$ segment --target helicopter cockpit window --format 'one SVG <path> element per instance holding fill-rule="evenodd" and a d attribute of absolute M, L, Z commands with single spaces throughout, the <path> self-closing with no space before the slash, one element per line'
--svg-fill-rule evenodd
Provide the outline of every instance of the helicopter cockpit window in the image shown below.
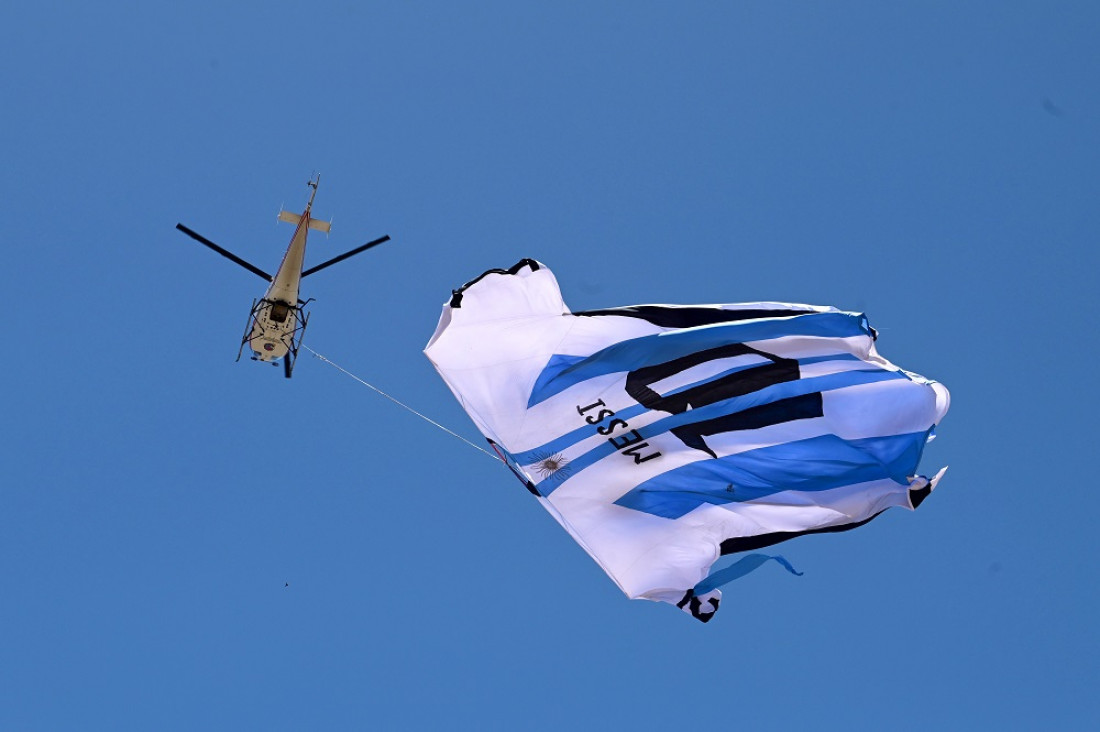
<path fill-rule="evenodd" d="M 270 319 L 275 322 L 280 323 L 285 322 L 289 313 L 289 305 L 280 302 L 276 302 L 271 304 L 269 315 Z"/>

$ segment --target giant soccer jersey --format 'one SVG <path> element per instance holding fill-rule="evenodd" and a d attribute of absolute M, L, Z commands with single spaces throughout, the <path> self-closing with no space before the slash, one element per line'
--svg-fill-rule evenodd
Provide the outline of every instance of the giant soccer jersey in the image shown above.
<path fill-rule="evenodd" d="M 506 270 L 491 270 L 453 293 L 425 352 L 474 422 L 545 507 L 629 597 L 671 602 L 705 622 L 719 606 L 719 585 L 759 564 L 767 555 L 749 555 L 740 566 L 712 569 L 721 556 L 752 551 L 801 535 L 845 530 L 862 525 L 893 505 L 914 509 L 940 480 L 917 475 L 923 448 L 949 407 L 948 390 L 938 383 L 896 367 L 876 353 L 876 334 L 863 315 L 825 307 L 780 303 L 756 303 L 695 306 L 649 305 L 572 313 L 563 302 L 553 273 L 529 258 Z"/>

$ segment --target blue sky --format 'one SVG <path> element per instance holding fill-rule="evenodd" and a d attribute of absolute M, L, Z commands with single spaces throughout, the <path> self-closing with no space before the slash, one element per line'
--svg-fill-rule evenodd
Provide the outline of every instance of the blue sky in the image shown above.
<path fill-rule="evenodd" d="M 207 3 L 187 3 L 25 3 L 6 12 L 1 116 L 6 318 L 0 496 L 0 727 L 7 729 L 662 729 L 674 726 L 768 729 L 1082 728 L 1099 714 L 1093 464 L 1100 172 L 1100 7 L 1088 2 Z M 291 232 L 274 214 L 303 206 L 311 172 L 323 173 L 314 213 L 334 220 L 331 238 L 312 237 L 306 261 L 315 263 L 385 233 L 394 241 L 307 280 L 304 295 L 316 298 L 306 344 L 472 440 L 478 435 L 421 353 L 450 290 L 486 270 L 533 256 L 553 269 L 573 310 L 652 302 L 799 301 L 867 312 L 887 359 L 946 383 L 954 402 L 923 467 L 952 466 L 940 488 L 915 514 L 896 510 L 857 532 L 801 539 L 782 547 L 803 578 L 768 566 L 728 587 L 721 614 L 706 627 L 664 605 L 628 601 L 503 467 L 308 356 L 289 382 L 273 367 L 233 361 L 249 305 L 264 284 L 173 230 L 181 221 L 265 269 L 275 268 Z"/>

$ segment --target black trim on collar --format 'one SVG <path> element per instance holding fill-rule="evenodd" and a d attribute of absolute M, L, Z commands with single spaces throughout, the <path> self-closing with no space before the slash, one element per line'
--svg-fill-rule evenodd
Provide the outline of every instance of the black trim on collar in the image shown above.
<path fill-rule="evenodd" d="M 540 269 L 539 263 L 532 259 L 528 258 L 524 258 L 508 269 L 490 269 L 465 284 L 459 288 L 452 291 L 452 297 L 449 304 L 450 308 L 460 308 L 463 294 L 465 290 L 471 287 L 487 276 L 493 274 L 512 275 L 516 274 L 525 267 L 529 267 L 532 272 L 536 271 Z"/>
<path fill-rule="evenodd" d="M 573 315 L 584 317 L 607 316 L 619 316 L 643 319 L 659 327 L 674 328 L 684 328 L 721 323 L 766 318 L 783 318 L 816 313 L 816 310 L 782 309 L 756 309 L 728 310 L 719 308 L 690 306 L 682 307 L 672 307 L 652 305 L 640 305 L 573 312 Z"/>

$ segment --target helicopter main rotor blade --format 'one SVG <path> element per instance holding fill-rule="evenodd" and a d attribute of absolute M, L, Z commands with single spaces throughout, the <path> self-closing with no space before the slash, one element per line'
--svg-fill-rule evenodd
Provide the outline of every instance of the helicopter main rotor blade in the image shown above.
<path fill-rule="evenodd" d="M 178 223 L 176 228 L 187 235 L 234 262 L 257 275 L 270 282 L 273 279 L 271 275 L 216 244 L 183 225 Z"/>
<path fill-rule="evenodd" d="M 390 240 L 390 236 L 386 235 L 378 239 L 374 240 L 302 272 L 301 277 L 307 276 L 362 252 L 375 246 Z"/>

